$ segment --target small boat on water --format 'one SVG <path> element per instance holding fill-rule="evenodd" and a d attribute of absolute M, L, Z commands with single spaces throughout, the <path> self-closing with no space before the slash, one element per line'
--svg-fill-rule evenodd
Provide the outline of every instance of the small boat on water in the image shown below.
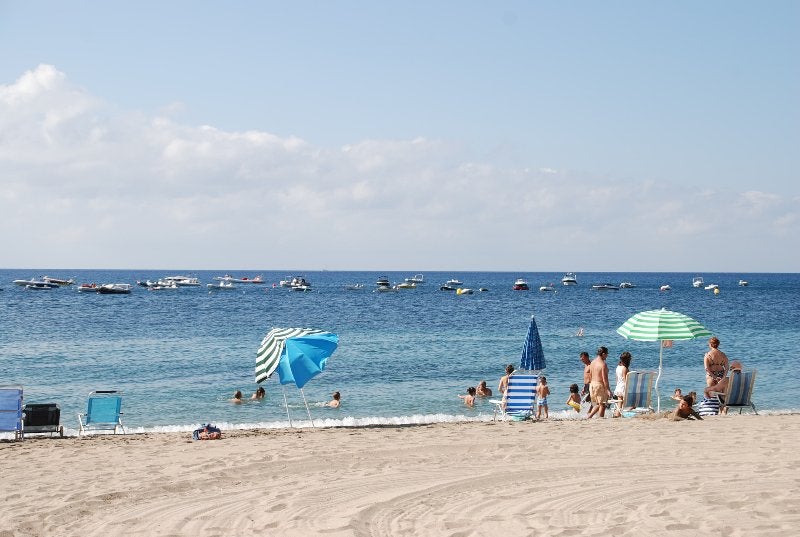
<path fill-rule="evenodd" d="M 546 292 L 554 292 L 555 288 L 552 283 L 548 283 L 550 284 L 543 285 L 539 287 L 539 291 Z"/>
<path fill-rule="evenodd" d="M 470 295 L 474 293 L 473 289 L 467 288 L 457 288 L 456 290 L 456 294 L 459 295 Z"/>
<path fill-rule="evenodd" d="M 80 285 L 77 287 L 78 292 L 97 292 L 98 287 L 96 283 L 84 283 Z"/>
<path fill-rule="evenodd" d="M 621 282 L 619 286 L 620 289 L 626 288 L 634 288 L 635 286 L 633 283 L 629 282 Z"/>
<path fill-rule="evenodd" d="M 392 292 L 397 290 L 391 285 L 389 278 L 385 276 L 380 276 L 376 282 L 376 287 L 373 292 Z"/>
<path fill-rule="evenodd" d="M 749 282 L 745 280 L 740 279 L 738 283 L 738 285 L 743 287 L 749 285 Z"/>
<path fill-rule="evenodd" d="M 609 283 L 600 283 L 602 284 L 598 284 L 592 285 L 592 289 L 595 290 L 611 290 L 615 291 L 619 290 L 619 286 Z"/>
<path fill-rule="evenodd" d="M 36 281 L 26 284 L 25 287 L 26 289 L 35 290 L 51 290 L 60 287 L 56 284 L 52 284 L 47 282 Z"/>
<path fill-rule="evenodd" d="M 460 280 L 456 279 L 450 279 L 444 284 L 455 288 L 463 285 L 463 284 Z"/>
<path fill-rule="evenodd" d="M 166 287 L 173 284 L 177 286 L 184 287 L 199 287 L 201 284 L 198 278 L 180 275 L 170 276 L 165 277 L 161 280 L 159 280 L 158 285 L 162 285 Z"/>
<path fill-rule="evenodd" d="M 704 280 L 702 276 L 697 276 L 693 278 L 692 282 L 692 286 L 695 288 L 700 288 L 704 286 Z"/>
<path fill-rule="evenodd" d="M 407 281 L 405 281 L 400 283 L 395 286 L 398 289 L 416 289 L 417 285 L 416 283 Z"/>
<path fill-rule="evenodd" d="M 577 285 L 577 278 L 574 272 L 568 272 L 561 278 L 562 285 L 568 286 L 571 285 Z"/>
<path fill-rule="evenodd" d="M 47 276 L 42 276 L 41 280 L 48 283 L 52 283 L 61 286 L 69 286 L 74 284 L 74 279 L 63 279 L 55 278 Z"/>
<path fill-rule="evenodd" d="M 514 283 L 512 287 L 512 290 L 529 290 L 529 285 L 527 281 L 523 278 L 518 278 Z"/>
<path fill-rule="evenodd" d="M 207 284 L 207 288 L 211 291 L 224 290 L 233 290 L 237 288 L 237 287 L 233 282 L 229 281 L 220 281 L 217 283 L 211 283 Z"/>
<path fill-rule="evenodd" d="M 712 291 L 719 288 L 719 285 L 717 284 L 708 284 L 710 285 L 706 285 L 704 289 L 707 290 L 712 290 Z"/>
<path fill-rule="evenodd" d="M 261 275 L 251 278 L 246 277 L 238 278 L 232 276 L 228 274 L 227 275 L 214 277 L 213 279 L 219 281 L 231 283 L 252 284 L 260 284 L 264 283 L 263 279 Z"/>
<path fill-rule="evenodd" d="M 660 286 L 660 291 L 667 291 L 671 290 L 671 286 L 667 284 Z"/>
<path fill-rule="evenodd" d="M 291 290 L 296 291 L 309 291 L 311 288 L 311 284 L 303 276 L 297 276 L 292 279 L 290 286 Z"/>
<path fill-rule="evenodd" d="M 111 283 L 109 284 L 104 284 L 97 287 L 97 293 L 102 294 L 130 294 L 132 289 L 132 285 L 125 283 Z"/>
<path fill-rule="evenodd" d="M 419 284 L 423 284 L 424 282 L 424 278 L 423 274 L 417 274 L 412 277 L 406 278 L 405 277 L 405 282 L 408 283 Z"/>

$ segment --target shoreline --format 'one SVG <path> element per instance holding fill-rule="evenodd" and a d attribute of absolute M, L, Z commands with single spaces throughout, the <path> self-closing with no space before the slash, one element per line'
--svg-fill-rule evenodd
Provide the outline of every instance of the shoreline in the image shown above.
<path fill-rule="evenodd" d="M 0 535 L 226 535 L 257 531 L 283 535 L 458 535 L 521 534 L 639 535 L 643 533 L 681 535 L 787 535 L 800 524 L 800 498 L 797 494 L 800 455 L 794 447 L 800 433 L 800 414 L 733 415 L 677 423 L 664 419 L 553 420 L 538 422 L 470 422 L 286 429 L 251 429 L 224 431 L 222 441 L 191 441 L 191 433 L 148 433 L 64 438 L 30 437 L 20 442 L 0 442 L 0 456 L 9 484 L 0 495 L 4 524 Z"/>

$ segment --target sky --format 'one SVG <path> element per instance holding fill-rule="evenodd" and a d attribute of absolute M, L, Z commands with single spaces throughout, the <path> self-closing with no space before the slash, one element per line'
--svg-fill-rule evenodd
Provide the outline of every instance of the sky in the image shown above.
<path fill-rule="evenodd" d="M 78 268 L 318 270 L 505 271 L 799 272 L 800 266 L 800 3 L 793 1 L 576 1 L 430 2 L 304 1 L 36 2 L 0 0 L 0 268 Z"/>

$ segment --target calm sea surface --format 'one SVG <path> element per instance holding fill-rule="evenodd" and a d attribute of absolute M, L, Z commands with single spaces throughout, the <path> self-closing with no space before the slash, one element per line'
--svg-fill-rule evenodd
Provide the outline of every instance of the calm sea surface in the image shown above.
<path fill-rule="evenodd" d="M 238 388 L 248 397 L 257 387 L 254 380 L 255 351 L 271 327 L 312 327 L 338 333 L 341 344 L 324 371 L 304 388 L 316 425 L 425 422 L 491 418 L 492 405 L 482 400 L 471 410 L 456 396 L 484 378 L 494 390 L 506 363 L 518 364 L 531 313 L 536 317 L 547 361 L 551 417 L 567 417 L 568 385 L 582 381 L 579 351 L 593 352 L 600 344 L 609 347 L 611 372 L 621 351 L 633 352 L 633 369 L 655 369 L 658 364 L 658 343 L 627 341 L 614 331 L 629 317 L 640 311 L 664 307 L 694 317 L 722 340 L 721 348 L 731 357 L 759 370 L 753 397 L 760 411 L 777 412 L 796 410 L 797 351 L 800 346 L 800 274 L 702 274 L 706 282 L 720 285 L 720 294 L 692 286 L 692 273 L 578 273 L 578 286 L 562 287 L 557 273 L 425 273 L 425 285 L 393 293 L 372 293 L 379 275 L 398 283 L 414 274 L 395 272 L 304 272 L 313 287 L 311 292 L 295 292 L 272 285 L 292 274 L 266 271 L 240 272 L 233 276 L 263 275 L 265 285 L 240 285 L 235 291 L 209 292 L 205 286 L 223 272 L 183 272 L 200 279 L 203 287 L 153 292 L 137 286 L 130 295 L 104 295 L 77 292 L 78 283 L 130 283 L 180 273 L 176 271 L 0 270 L 0 384 L 23 384 L 26 403 L 58 402 L 68 434 L 77 430 L 76 414 L 84 409 L 89 391 L 101 389 L 124 390 L 124 424 L 131 431 L 184 431 L 210 421 L 224 428 L 287 426 L 283 391 L 276 378 L 266 381 L 267 399 L 234 406 L 228 400 Z M 660 383 L 663 408 L 672 408 L 668 398 L 674 388 L 700 391 L 704 386 L 703 356 L 708 338 L 678 342 L 664 351 L 664 372 Z M 31 291 L 10 282 L 44 275 L 77 280 L 75 285 L 48 291 Z M 295 425 L 309 425 L 299 390 L 287 386 L 286 393 Z M 449 278 L 458 278 L 476 293 L 464 296 L 438 289 Z M 637 287 L 615 291 L 592 291 L 592 283 L 632 281 Z M 338 410 L 320 406 L 335 389 L 341 391 L 343 404 Z M 512 291 L 512 283 L 520 276 L 530 281 L 531 291 Z M 556 292 L 538 292 L 539 285 L 554 283 Z M 346 283 L 364 283 L 362 291 L 345 290 Z M 671 284 L 672 291 L 659 291 L 662 284 Z M 740 279 L 750 281 L 747 287 L 737 286 Z"/>

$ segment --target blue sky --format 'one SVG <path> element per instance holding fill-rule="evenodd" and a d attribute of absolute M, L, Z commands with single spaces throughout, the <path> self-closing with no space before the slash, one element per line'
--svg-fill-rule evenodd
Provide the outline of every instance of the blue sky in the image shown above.
<path fill-rule="evenodd" d="M 796 272 L 800 264 L 797 148 L 800 144 L 800 5 L 795 2 L 447 2 L 392 4 L 364 2 L 241 2 L 35 3 L 0 0 L 0 243 L 5 267 L 120 267 L 143 268 L 586 271 L 593 270 Z M 19 230 L 53 240 L 19 241 Z"/>

